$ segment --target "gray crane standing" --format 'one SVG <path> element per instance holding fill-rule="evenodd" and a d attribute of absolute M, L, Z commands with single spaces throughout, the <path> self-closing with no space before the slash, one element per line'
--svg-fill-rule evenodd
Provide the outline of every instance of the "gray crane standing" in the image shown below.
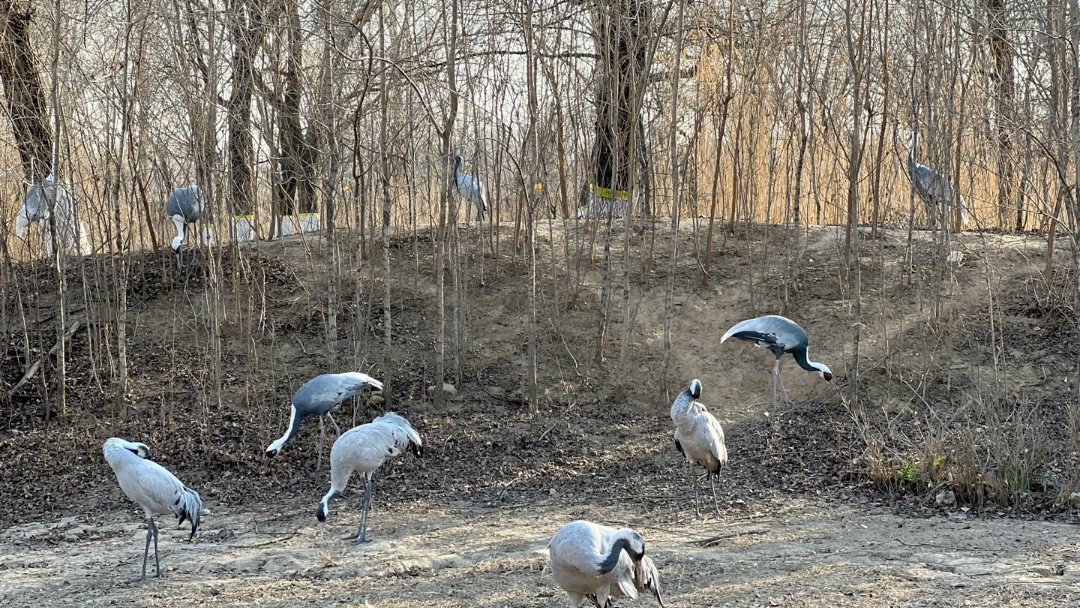
<path fill-rule="evenodd" d="M 695 496 L 695 508 L 697 515 L 701 516 L 697 476 L 693 469 L 694 464 L 705 468 L 711 486 L 715 516 L 721 517 L 717 496 L 716 483 L 723 468 L 728 463 L 728 455 L 725 443 L 723 430 L 718 420 L 699 401 L 702 388 L 700 381 L 694 378 L 686 390 L 681 393 L 672 404 L 670 414 L 675 426 L 674 438 L 677 450 L 684 455 L 691 467 Z"/>
<path fill-rule="evenodd" d="M 128 441 L 118 438 L 110 438 L 104 443 L 103 450 L 105 459 L 113 470 L 124 494 L 143 508 L 147 524 L 147 532 L 141 580 L 145 582 L 149 547 L 152 539 L 155 552 L 155 565 L 158 579 L 162 576 L 158 548 L 158 530 L 153 519 L 155 515 L 173 513 L 182 525 L 185 520 L 190 521 L 191 529 L 189 540 L 195 535 L 200 524 L 202 504 L 198 493 L 188 488 L 166 469 L 149 459 L 149 448 L 145 444 Z"/>
<path fill-rule="evenodd" d="M 915 159 L 915 150 L 917 142 L 917 136 L 913 133 L 907 160 L 907 170 L 915 191 L 924 202 L 932 219 L 937 217 L 938 210 L 942 209 L 947 214 L 955 204 L 959 205 L 962 225 L 966 226 L 968 222 L 968 212 L 964 197 L 957 192 L 948 178 L 919 163 Z"/>
<path fill-rule="evenodd" d="M 455 154 L 454 175 L 455 186 L 459 194 L 471 203 L 476 207 L 476 217 L 477 221 L 482 221 L 488 207 L 487 201 L 486 190 L 480 180 L 472 175 L 464 173 L 460 170 L 462 163 L 462 158 L 459 154 Z"/>

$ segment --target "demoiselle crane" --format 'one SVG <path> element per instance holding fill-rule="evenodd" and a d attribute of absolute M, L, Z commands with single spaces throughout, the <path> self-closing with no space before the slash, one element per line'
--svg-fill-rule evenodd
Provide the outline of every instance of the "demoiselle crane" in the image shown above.
<path fill-rule="evenodd" d="M 714 510 L 718 519 L 721 515 L 717 500 L 716 483 L 722 469 L 728 463 L 728 454 L 725 444 L 723 430 L 718 420 L 699 401 L 702 388 L 700 381 L 694 378 L 686 390 L 680 393 L 672 405 L 670 413 L 675 426 L 674 438 L 677 450 L 685 456 L 691 467 L 695 496 L 695 507 L 697 514 L 701 515 L 698 490 L 697 473 L 692 469 L 695 464 L 706 469 L 713 496 Z"/>
<path fill-rule="evenodd" d="M 16 235 L 21 238 L 31 223 L 40 223 L 44 226 L 43 233 L 48 253 L 53 253 L 56 245 L 53 241 L 53 236 L 47 225 L 49 218 L 55 216 L 57 235 L 61 249 L 66 251 L 73 249 L 78 253 L 90 252 L 90 245 L 85 228 L 78 219 L 73 197 L 68 189 L 61 184 L 57 184 L 54 175 L 50 174 L 40 183 L 29 187 L 16 216 Z"/>
<path fill-rule="evenodd" d="M 330 452 L 331 470 L 331 488 L 319 503 L 316 513 L 318 521 L 325 523 L 331 500 L 339 497 L 346 488 L 353 471 L 360 471 L 365 481 L 362 515 L 357 535 L 344 538 L 359 543 L 369 542 L 371 538 L 367 534 L 367 523 L 371 505 L 373 486 L 373 474 L 387 459 L 395 457 L 408 450 L 418 457 L 422 456 L 422 441 L 419 435 L 405 418 L 393 412 L 387 412 L 369 423 L 355 427 L 347 431 L 336 440 Z"/>
<path fill-rule="evenodd" d="M 458 192 L 461 196 L 473 204 L 476 208 L 476 219 L 481 222 L 487 210 L 487 201 L 486 190 L 482 183 L 477 178 L 472 175 L 464 173 L 460 170 L 462 162 L 462 158 L 459 153 L 455 155 L 454 175 L 455 185 Z"/>
<path fill-rule="evenodd" d="M 833 374 L 827 365 L 809 360 L 808 355 L 808 336 L 804 329 L 789 319 L 776 315 L 767 315 L 737 323 L 722 336 L 721 343 L 730 338 L 735 338 L 752 342 L 758 346 L 769 350 L 777 357 L 772 371 L 773 377 L 773 408 L 777 407 L 777 383 L 783 392 L 785 400 L 789 400 L 779 374 L 780 360 L 785 353 L 790 353 L 801 367 L 807 371 L 816 372 L 828 382 L 833 383 Z"/>
<path fill-rule="evenodd" d="M 645 555 L 645 542 L 637 532 L 628 528 L 616 529 L 582 520 L 578 520 L 565 525 L 553 536 L 548 545 L 551 570 L 555 581 L 568 595 L 571 605 L 578 606 L 587 597 L 594 606 L 605 608 L 621 597 L 636 599 L 641 592 L 650 591 L 663 608 L 658 572 L 650 557 Z"/>
<path fill-rule="evenodd" d="M 953 186 L 950 179 L 917 162 L 915 158 L 915 150 L 917 138 L 913 133 L 911 147 L 908 154 L 907 165 L 908 173 L 916 192 L 927 206 L 932 219 L 935 218 L 939 205 L 947 212 L 952 209 L 954 204 L 958 202 L 960 210 L 962 224 L 966 226 L 968 222 L 968 213 L 964 197 L 958 193 Z"/>
<path fill-rule="evenodd" d="M 143 508 L 147 524 L 147 532 L 141 581 L 145 581 L 149 547 L 153 539 L 155 554 L 156 577 L 162 577 L 158 548 L 158 530 L 153 518 L 157 515 L 172 513 L 179 519 L 179 526 L 187 519 L 191 526 L 190 540 L 196 533 L 200 524 L 202 505 L 198 493 L 186 487 L 169 471 L 149 459 L 149 448 L 145 444 L 127 441 L 116 437 L 106 440 L 103 449 L 105 458 L 114 472 L 124 494 Z"/>
<path fill-rule="evenodd" d="M 178 265 L 182 260 L 181 250 L 188 226 L 196 222 L 201 218 L 204 207 L 204 200 L 202 192 L 196 184 L 174 189 L 167 199 L 166 212 L 176 227 L 177 235 L 171 240 L 171 247 L 177 255 Z"/>
<path fill-rule="evenodd" d="M 270 444 L 266 450 L 267 456 L 274 456 L 281 450 L 285 443 L 296 435 L 303 420 L 311 416 L 318 416 L 320 424 L 317 467 L 320 469 L 325 438 L 325 429 L 323 417 L 329 418 L 337 433 L 341 434 L 340 429 L 330 414 L 331 410 L 339 404 L 359 393 L 364 387 L 370 385 L 380 390 L 384 387 L 382 383 L 365 374 L 357 372 L 321 374 L 303 384 L 293 395 L 289 425 L 284 435 Z"/>

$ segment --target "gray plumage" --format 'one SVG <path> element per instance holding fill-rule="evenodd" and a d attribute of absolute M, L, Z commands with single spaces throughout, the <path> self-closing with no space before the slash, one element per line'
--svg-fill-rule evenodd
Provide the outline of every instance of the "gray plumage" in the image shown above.
<path fill-rule="evenodd" d="M 405 418 L 392 411 L 375 418 L 372 422 L 352 428 L 337 439 L 331 450 L 331 486 L 329 492 L 321 499 L 316 512 L 317 520 L 325 522 L 329 509 L 329 503 L 332 499 L 340 497 L 355 470 L 364 476 L 365 486 L 360 527 L 356 535 L 346 539 L 361 543 L 370 541 L 366 531 L 373 490 L 373 474 L 387 459 L 395 457 L 408 450 L 418 457 L 422 456 L 422 439 Z"/>
<path fill-rule="evenodd" d="M 69 190 L 61 184 L 57 184 L 54 176 L 50 174 L 40 184 L 32 185 L 27 191 L 16 217 L 16 234 L 21 238 L 31 223 L 41 222 L 44 226 L 51 217 L 55 216 L 57 234 L 61 248 L 66 251 L 72 250 L 78 253 L 85 253 L 90 251 L 88 235 L 78 219 L 74 200 Z M 43 232 L 47 250 L 50 254 L 55 250 L 51 231 L 46 227 Z"/>
<path fill-rule="evenodd" d="M 154 522 L 154 516 L 171 513 L 177 517 L 181 526 L 187 519 L 191 526 L 190 540 L 196 533 L 200 524 L 202 505 L 198 493 L 186 487 L 171 472 L 149 459 L 149 448 L 145 444 L 127 441 L 119 438 L 110 438 L 104 444 L 103 450 L 105 458 L 115 474 L 124 494 L 143 508 L 148 528 L 141 579 L 145 581 L 149 547 L 152 539 L 155 551 L 155 564 L 158 578 L 162 577 L 158 549 L 158 530 Z"/>
<path fill-rule="evenodd" d="M 913 134 L 911 147 L 907 158 L 908 173 L 916 192 L 928 207 L 931 217 L 936 214 L 939 203 L 947 210 L 951 209 L 955 203 L 959 203 L 962 223 L 967 226 L 968 220 L 968 214 L 964 197 L 957 192 L 948 178 L 917 162 L 915 156 L 916 138 Z"/>
<path fill-rule="evenodd" d="M 176 227 L 177 235 L 172 239 L 171 246 L 174 251 L 179 252 L 185 238 L 188 226 L 196 222 L 201 218 L 204 207 L 204 200 L 202 192 L 197 185 L 190 185 L 185 187 L 178 188 L 171 193 L 167 200 L 166 212 Z"/>
<path fill-rule="evenodd" d="M 476 208 L 476 219 L 481 222 L 487 210 L 487 201 L 486 190 L 479 179 L 469 174 L 463 173 L 460 169 L 462 162 L 462 157 L 455 154 L 454 176 L 456 189 L 461 196 L 473 204 Z"/>
<path fill-rule="evenodd" d="M 281 450 L 284 444 L 296 435 L 303 420 L 311 416 L 318 416 L 320 421 L 320 438 L 318 446 L 318 460 L 317 467 L 321 466 L 322 452 L 325 439 L 325 429 L 322 417 L 328 417 L 340 435 L 340 429 L 329 413 L 334 407 L 357 394 L 366 386 L 370 385 L 380 390 L 384 387 L 382 383 L 365 374 L 357 372 L 322 374 L 308 381 L 297 390 L 292 399 L 290 419 L 288 427 L 284 435 L 270 444 L 266 450 L 267 456 L 274 456 Z"/>
<path fill-rule="evenodd" d="M 641 592 L 650 591 L 663 608 L 658 572 L 650 557 L 645 554 L 645 542 L 637 532 L 628 528 L 616 529 L 582 520 L 578 520 L 565 525 L 553 536 L 548 545 L 551 570 L 556 583 L 567 593 L 572 606 L 579 606 L 584 599 L 589 599 L 594 606 L 606 608 L 619 598 L 636 599 Z"/>
<path fill-rule="evenodd" d="M 716 484 L 722 469 L 728 463 L 728 455 L 725 444 L 723 430 L 718 420 L 696 399 L 700 398 L 702 388 L 699 380 L 694 379 L 686 390 L 681 393 L 672 404 L 670 414 L 675 426 L 674 438 L 677 450 L 685 456 L 692 469 L 694 464 L 706 469 L 712 491 L 715 512 L 717 517 L 721 516 L 718 504 Z M 695 507 L 700 516 L 697 482 L 697 474 L 692 471 L 695 495 Z"/>
<path fill-rule="evenodd" d="M 783 391 L 785 400 L 788 399 L 779 374 L 780 357 L 789 352 L 803 369 L 817 373 L 830 384 L 833 380 L 833 374 L 827 365 L 809 360 L 808 355 L 808 335 L 799 325 L 787 318 L 776 315 L 769 315 L 743 321 L 730 328 L 722 337 L 721 343 L 731 338 L 749 341 L 772 352 L 776 358 L 773 369 L 773 408 L 777 406 L 777 383 Z"/>

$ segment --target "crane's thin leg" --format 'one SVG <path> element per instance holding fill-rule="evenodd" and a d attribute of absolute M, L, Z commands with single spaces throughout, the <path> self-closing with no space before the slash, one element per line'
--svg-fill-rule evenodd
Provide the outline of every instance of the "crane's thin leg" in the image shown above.
<path fill-rule="evenodd" d="M 342 540 L 350 540 L 357 544 L 369 542 L 373 540 L 367 535 L 366 531 L 373 489 L 373 480 L 365 477 L 365 486 L 363 506 L 361 520 L 358 532 L 355 536 L 346 537 Z"/>
<path fill-rule="evenodd" d="M 320 470 L 322 458 L 325 439 L 325 427 L 324 423 L 323 416 L 319 416 L 320 432 L 320 436 L 317 449 L 318 453 L 316 470 Z"/>
<path fill-rule="evenodd" d="M 326 416 L 334 426 L 336 433 L 339 437 L 341 435 L 341 431 L 335 420 L 333 419 L 331 414 L 328 412 Z"/>
<path fill-rule="evenodd" d="M 785 403 L 790 404 L 791 400 L 786 392 L 786 388 L 785 388 L 782 380 L 782 376 L 781 376 L 778 371 L 777 376 L 778 381 Z"/>
<path fill-rule="evenodd" d="M 700 507 L 700 501 L 698 483 L 696 472 L 694 469 L 694 465 L 688 461 L 691 472 L 691 476 L 693 481 L 695 513 L 698 518 L 702 518 L 702 513 Z"/>
<path fill-rule="evenodd" d="M 774 367 L 772 371 L 773 389 L 773 409 L 776 410 L 778 402 L 777 388 L 779 376 L 779 358 L 777 358 L 774 364 Z"/>
<path fill-rule="evenodd" d="M 162 573 L 160 567 L 158 544 L 159 533 L 156 525 L 151 517 L 150 524 L 153 528 L 153 533 L 155 556 L 156 578 L 162 578 Z"/>
<path fill-rule="evenodd" d="M 718 474 L 715 475 L 711 473 L 709 473 L 710 484 L 712 491 L 714 506 L 714 512 L 716 516 L 718 521 L 722 518 L 721 513 L 718 504 L 717 492 L 716 487 L 716 477 L 718 480 Z"/>
<path fill-rule="evenodd" d="M 148 557 L 148 553 L 153 533 L 153 519 L 147 519 L 147 530 L 146 541 L 144 551 L 144 560 L 142 568 L 142 575 L 139 581 L 142 582 L 146 580 L 146 572 Z"/>

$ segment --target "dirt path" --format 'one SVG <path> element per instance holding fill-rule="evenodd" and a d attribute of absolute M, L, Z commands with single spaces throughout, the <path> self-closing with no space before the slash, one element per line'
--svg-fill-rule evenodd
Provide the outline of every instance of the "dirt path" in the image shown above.
<path fill-rule="evenodd" d="M 728 517 L 727 522 L 694 522 L 688 513 L 557 505 L 500 509 L 462 503 L 373 513 L 374 542 L 360 548 L 338 540 L 358 523 L 355 497 L 338 503 L 323 534 L 319 535 L 308 503 L 290 505 L 289 511 L 240 514 L 218 505 L 207 517 L 195 543 L 182 542 L 186 535 L 161 519 L 164 579 L 135 584 L 145 532 L 132 512 L 116 511 L 81 521 L 74 518 L 11 527 L 0 534 L 0 604 L 10 607 L 67 605 L 218 606 L 282 606 L 315 605 L 536 607 L 569 605 L 546 571 L 546 541 L 561 524 L 577 518 L 628 524 L 642 532 L 661 573 L 667 606 L 1064 606 L 1080 602 L 1080 548 L 1075 525 L 1007 520 L 972 520 L 959 513 L 950 518 L 912 519 L 900 517 L 875 504 L 837 505 L 794 500 L 772 512 Z M 635 513 L 631 520 L 620 522 L 619 513 Z"/>

